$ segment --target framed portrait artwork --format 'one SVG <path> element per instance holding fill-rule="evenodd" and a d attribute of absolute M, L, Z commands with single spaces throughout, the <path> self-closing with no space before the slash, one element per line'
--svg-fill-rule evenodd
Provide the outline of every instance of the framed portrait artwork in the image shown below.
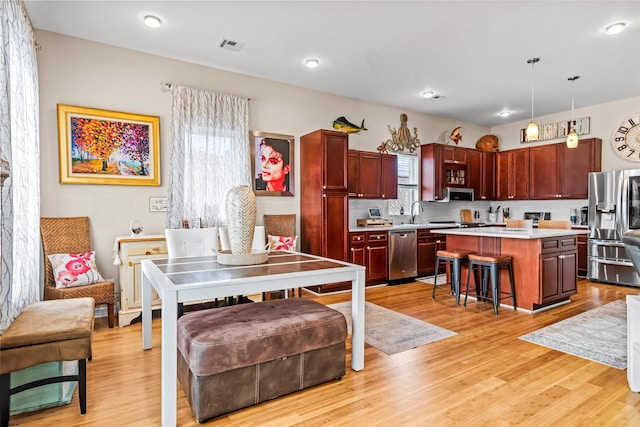
<path fill-rule="evenodd" d="M 251 148 L 253 188 L 256 196 L 294 196 L 294 136 L 275 134 L 256 131 L 250 131 L 250 140 Z"/>
<path fill-rule="evenodd" d="M 160 186 L 159 151 L 159 117 L 58 104 L 58 125 L 60 180 L 61 184 L 94 184 Z"/>

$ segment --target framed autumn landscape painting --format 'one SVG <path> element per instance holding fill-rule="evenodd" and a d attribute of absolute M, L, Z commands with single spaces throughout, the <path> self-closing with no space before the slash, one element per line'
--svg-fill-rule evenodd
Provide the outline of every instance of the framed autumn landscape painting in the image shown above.
<path fill-rule="evenodd" d="M 64 184 L 91 184 L 160 186 L 159 153 L 159 117 L 119 112 L 58 104 L 59 159 L 60 163 L 60 182 Z"/>

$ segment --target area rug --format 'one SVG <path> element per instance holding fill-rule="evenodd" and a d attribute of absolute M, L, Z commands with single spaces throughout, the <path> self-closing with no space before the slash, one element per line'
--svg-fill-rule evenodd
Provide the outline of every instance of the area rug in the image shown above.
<path fill-rule="evenodd" d="M 427 276 L 429 277 L 425 277 L 416 279 L 416 281 L 417 281 L 429 284 L 434 284 L 434 276 Z M 445 273 L 438 275 L 438 283 L 439 285 L 443 285 L 447 283 L 446 281 L 447 277 Z"/>
<path fill-rule="evenodd" d="M 456 335 L 456 333 L 448 330 L 391 310 L 384 308 L 372 303 L 365 302 L 365 342 L 389 355 L 395 354 L 426 344 Z M 351 302 L 344 302 L 330 305 L 328 306 L 340 312 L 345 316 L 349 330 L 351 335 Z"/>
<path fill-rule="evenodd" d="M 625 369 L 627 365 L 627 342 L 626 303 L 621 299 L 572 317 L 520 337 L 520 339 L 600 363 L 619 369 Z"/>

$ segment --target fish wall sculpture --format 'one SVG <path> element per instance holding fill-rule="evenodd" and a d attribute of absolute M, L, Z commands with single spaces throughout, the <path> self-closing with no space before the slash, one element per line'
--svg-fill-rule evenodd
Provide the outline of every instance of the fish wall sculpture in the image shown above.
<path fill-rule="evenodd" d="M 357 133 L 361 131 L 365 131 L 368 129 L 364 125 L 364 118 L 360 127 L 348 121 L 343 115 L 333 121 L 333 128 L 339 131 L 349 133 Z"/>

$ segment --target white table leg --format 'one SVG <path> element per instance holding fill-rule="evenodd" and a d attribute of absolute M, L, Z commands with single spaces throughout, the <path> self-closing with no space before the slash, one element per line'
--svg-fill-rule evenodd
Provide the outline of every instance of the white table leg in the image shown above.
<path fill-rule="evenodd" d="M 161 383 L 161 419 L 163 427 L 172 426 L 176 426 L 177 408 L 177 393 L 176 389 L 177 385 L 177 296 L 175 291 L 173 292 L 165 292 L 162 296 L 162 351 L 161 364 L 162 368 Z"/>
<path fill-rule="evenodd" d="M 143 349 L 152 349 L 152 319 L 151 286 L 150 280 L 145 273 L 145 266 L 143 262 L 142 269 L 142 281 L 141 285 L 142 291 L 142 345 Z"/>
<path fill-rule="evenodd" d="M 353 322 L 352 329 L 352 369 L 356 372 L 364 369 L 364 344 L 365 322 L 365 299 L 364 282 L 365 284 L 364 270 L 358 270 L 356 279 L 352 281 L 352 318 Z"/>

